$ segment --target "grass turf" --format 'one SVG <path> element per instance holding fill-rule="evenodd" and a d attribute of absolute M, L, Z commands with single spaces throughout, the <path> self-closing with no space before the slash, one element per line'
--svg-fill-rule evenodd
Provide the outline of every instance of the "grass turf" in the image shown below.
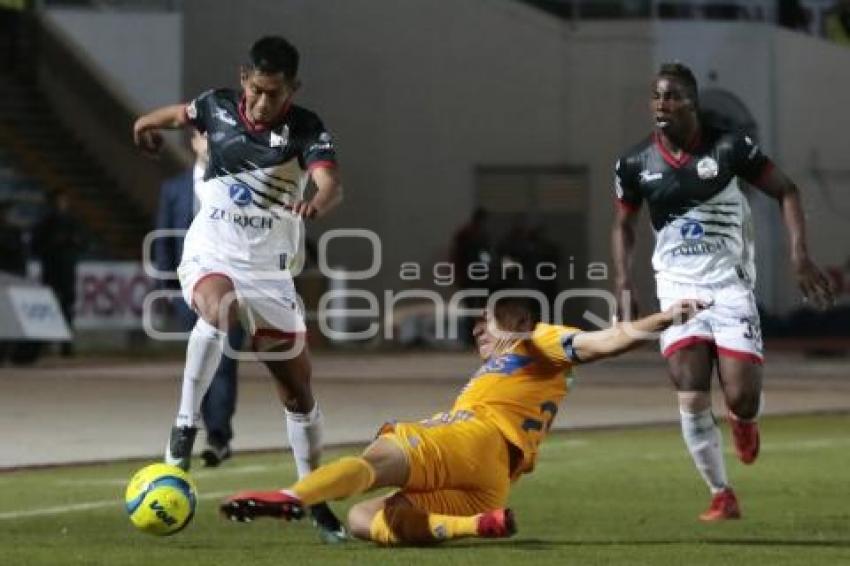
<path fill-rule="evenodd" d="M 324 546 L 307 520 L 297 525 L 264 520 L 250 524 L 231 524 L 217 517 L 216 502 L 225 494 L 243 488 L 274 488 L 289 482 L 295 475 L 288 454 L 239 455 L 216 471 L 197 468 L 193 473 L 202 498 L 194 522 L 177 536 L 158 538 L 136 533 L 122 510 L 125 483 L 142 461 L 2 473 L 0 479 L 0 562 L 11 566 L 50 565 L 176 565 L 180 566 L 314 564 L 594 564 L 747 564 L 850 564 L 850 443 L 848 415 L 764 419 L 763 452 L 755 466 L 741 466 L 733 456 L 726 436 L 728 470 L 741 500 L 744 520 L 712 525 L 699 524 L 695 517 L 708 504 L 708 495 L 685 452 L 676 427 L 576 432 L 552 435 L 544 445 L 537 471 L 519 481 L 510 498 L 521 529 L 514 539 L 499 541 L 461 540 L 433 548 L 384 549 L 359 541 L 337 546 Z M 348 505 L 337 502 L 334 507 L 343 514 Z"/>

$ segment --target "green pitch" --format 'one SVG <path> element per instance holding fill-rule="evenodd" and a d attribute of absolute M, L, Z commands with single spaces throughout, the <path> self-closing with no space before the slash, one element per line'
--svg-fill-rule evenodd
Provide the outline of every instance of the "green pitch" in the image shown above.
<path fill-rule="evenodd" d="M 291 524 L 268 521 L 235 525 L 218 518 L 215 505 L 223 495 L 242 488 L 271 488 L 284 485 L 295 475 L 288 454 L 238 455 L 219 470 L 194 470 L 201 500 L 194 522 L 183 532 L 169 538 L 155 538 L 134 531 L 122 510 L 125 482 L 144 462 L 0 473 L 0 563 L 11 566 L 57 565 L 174 566 L 317 564 L 545 564 L 716 564 L 721 565 L 850 564 L 850 415 L 833 416 L 774 418 L 763 421 L 763 452 L 755 466 L 744 467 L 733 457 L 725 424 L 729 472 L 741 501 L 744 520 L 716 525 L 700 525 L 695 517 L 708 504 L 708 495 L 685 453 L 676 427 L 580 432 L 553 435 L 544 445 L 537 471 L 519 482 L 510 499 L 518 518 L 519 534 L 505 541 L 454 541 L 437 548 L 382 549 L 360 541 L 338 546 L 324 546 L 308 522 Z M 341 514 L 348 506 L 334 504 Z"/>

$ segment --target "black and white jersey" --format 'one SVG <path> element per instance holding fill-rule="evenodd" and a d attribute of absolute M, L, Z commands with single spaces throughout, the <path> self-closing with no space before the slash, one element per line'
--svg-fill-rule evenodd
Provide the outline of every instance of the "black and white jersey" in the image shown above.
<path fill-rule="evenodd" d="M 748 136 L 706 127 L 688 149 L 676 158 L 663 147 L 656 132 L 617 161 L 615 187 L 620 205 L 635 210 L 646 200 L 656 237 L 653 265 L 657 277 L 671 282 L 713 284 L 739 279 L 752 288 L 755 278 L 753 229 L 749 205 L 738 184 L 738 177 L 755 184 L 771 170 L 771 162 Z"/>
<path fill-rule="evenodd" d="M 209 163 L 202 183 L 196 185 L 196 191 L 201 207 L 186 235 L 184 257 L 205 252 L 226 261 L 236 260 L 253 265 L 275 265 L 296 270 L 303 254 L 304 229 L 302 219 L 290 213 L 291 204 L 302 198 L 308 180 L 307 172 L 313 168 L 335 166 L 336 158 L 332 139 L 317 115 L 307 109 L 294 105 L 285 108 L 279 122 L 270 129 L 257 127 L 245 118 L 244 101 L 235 90 L 221 89 L 204 92 L 186 106 L 186 117 L 197 129 L 207 135 L 209 150 Z"/>

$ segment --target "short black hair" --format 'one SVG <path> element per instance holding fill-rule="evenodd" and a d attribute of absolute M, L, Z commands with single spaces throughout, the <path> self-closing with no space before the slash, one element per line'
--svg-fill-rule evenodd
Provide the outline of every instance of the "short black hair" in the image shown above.
<path fill-rule="evenodd" d="M 282 73 L 287 80 L 294 80 L 297 75 L 299 63 L 299 54 L 297 49 L 288 41 L 284 38 L 279 36 L 267 36 L 259 39 L 250 48 L 248 68 L 264 74 L 271 74 Z"/>
<path fill-rule="evenodd" d="M 508 295 L 497 298 L 493 307 L 493 315 L 501 328 L 510 331 L 520 331 L 524 326 L 533 329 L 542 319 L 541 306 L 539 301 L 529 291 L 529 295 Z"/>
<path fill-rule="evenodd" d="M 540 302 L 533 286 L 521 278 L 515 273 L 509 273 L 506 278 L 490 289 L 491 294 L 500 293 L 493 303 L 493 315 L 503 329 L 516 332 L 521 326 L 529 325 L 531 329 L 542 320 L 542 310 Z"/>
<path fill-rule="evenodd" d="M 662 63 L 656 75 L 657 78 L 665 77 L 674 79 L 683 85 L 687 92 L 688 97 L 693 100 L 695 105 L 698 105 L 698 86 L 697 81 L 691 69 L 687 66 L 678 61 Z"/>

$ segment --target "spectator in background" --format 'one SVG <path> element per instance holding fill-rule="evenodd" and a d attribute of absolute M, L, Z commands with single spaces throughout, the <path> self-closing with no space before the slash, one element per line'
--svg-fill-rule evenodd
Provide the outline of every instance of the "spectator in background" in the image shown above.
<path fill-rule="evenodd" d="M 183 238 L 193 219 L 198 208 L 194 190 L 195 183 L 202 180 L 208 163 L 208 148 L 205 136 L 195 129 L 191 139 L 191 146 L 196 158 L 194 167 L 164 182 L 161 188 L 157 217 L 157 229 L 182 230 L 179 236 L 161 237 L 154 240 L 154 259 L 157 269 L 164 272 L 175 272 L 183 255 Z M 237 361 L 222 353 L 218 367 L 202 403 L 201 413 L 207 435 L 207 444 L 201 454 L 205 467 L 216 467 L 231 456 L 230 443 L 233 437 L 232 419 L 235 412 L 237 393 Z M 197 316 L 189 307 L 180 294 L 180 286 L 176 279 L 161 279 L 163 288 L 175 291 L 171 305 L 173 314 L 181 330 L 188 332 L 194 327 Z M 235 351 L 240 351 L 244 340 L 244 329 L 236 324 L 228 333 L 229 347 Z"/>
<path fill-rule="evenodd" d="M 54 193 L 49 200 L 50 208 L 35 230 L 32 249 L 41 260 L 41 278 L 43 283 L 53 289 L 63 314 L 69 326 L 73 329 L 74 307 L 76 299 L 76 269 L 79 256 L 83 248 L 82 232 L 78 223 L 69 211 L 69 199 L 65 193 Z M 61 352 L 63 356 L 73 356 L 73 342 L 62 342 Z"/>
<path fill-rule="evenodd" d="M 532 269 L 528 277 L 533 281 L 536 289 L 541 291 L 546 297 L 551 308 L 554 306 L 556 298 L 560 290 L 558 280 L 561 251 L 557 243 L 548 236 L 545 226 L 541 222 L 529 231 L 529 240 L 533 256 Z"/>
<path fill-rule="evenodd" d="M 453 237 L 450 258 L 454 267 L 457 287 L 461 291 L 479 288 L 487 289 L 489 285 L 488 281 L 477 281 L 469 278 L 469 268 L 472 263 L 479 263 L 486 264 L 489 270 L 493 268 L 493 258 L 490 238 L 487 227 L 489 214 L 484 208 L 478 207 L 474 211 L 470 221 L 461 227 Z M 464 342 L 470 345 L 474 343 L 471 332 L 476 317 L 463 317 L 460 321 L 459 336 Z M 486 302 L 486 298 L 474 297 L 468 297 L 462 303 L 464 309 L 483 308 Z"/>
<path fill-rule="evenodd" d="M 523 280 L 530 267 L 533 262 L 533 253 L 532 244 L 530 240 L 530 230 L 526 219 L 524 215 L 518 213 L 513 220 L 508 230 L 500 240 L 496 248 L 497 255 L 501 262 L 509 262 L 516 263 L 522 266 Z"/>
<path fill-rule="evenodd" d="M 3 57 L 4 68 L 9 71 L 13 71 L 22 68 L 18 61 L 22 53 L 21 46 L 21 36 L 23 32 L 23 24 L 24 12 L 27 4 L 26 0 L 0 0 L 0 38 L 2 38 L 4 52 Z"/>
<path fill-rule="evenodd" d="M 825 18 L 825 34 L 828 39 L 846 45 L 850 45 L 850 0 L 839 0 Z"/>
<path fill-rule="evenodd" d="M 26 273 L 26 259 L 20 230 L 13 224 L 9 222 L 9 203 L 0 203 L 0 274 L 11 274 L 23 277 Z M 0 341 L 0 365 L 9 357 L 14 362 L 19 343 L 11 341 Z"/>
<path fill-rule="evenodd" d="M 781 26 L 792 30 L 809 33 L 809 17 L 799 0 L 778 0 L 777 5 L 777 23 Z"/>
<path fill-rule="evenodd" d="M 20 229 L 9 221 L 9 215 L 10 203 L 0 203 L 0 271 L 24 277 L 26 274 L 26 259 Z"/>

